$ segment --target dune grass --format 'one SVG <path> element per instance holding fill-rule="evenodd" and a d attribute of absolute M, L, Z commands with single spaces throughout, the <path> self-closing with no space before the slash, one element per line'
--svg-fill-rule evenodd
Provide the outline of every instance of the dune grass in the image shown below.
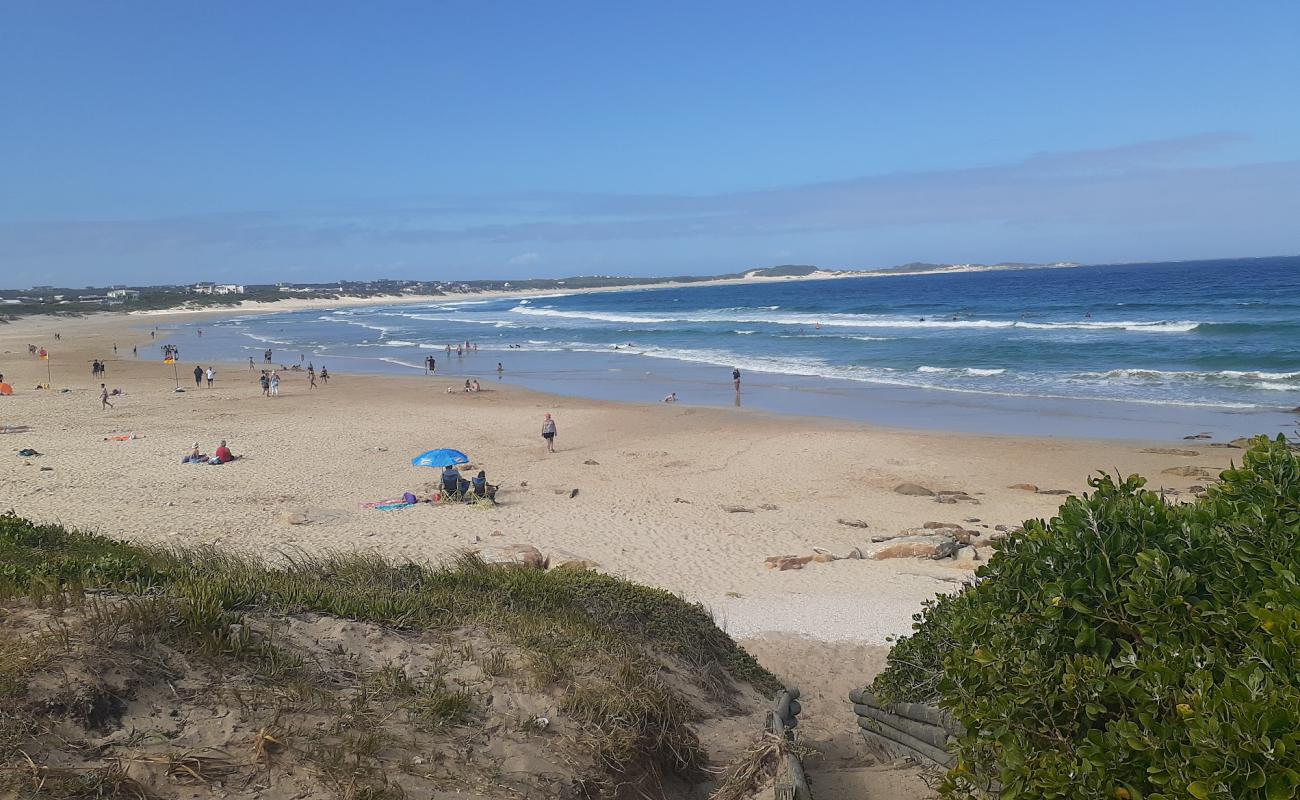
<path fill-rule="evenodd" d="M 181 654 L 229 665 L 243 676 L 240 691 L 291 694 L 297 701 L 329 706 L 334 685 L 304 664 L 300 656 L 255 633 L 249 617 L 314 613 L 375 624 L 390 629 L 454 637 L 466 629 L 482 631 L 517 654 L 468 652 L 487 675 L 519 672 L 526 683 L 563 696 L 562 709 L 581 725 L 581 741 L 604 767 L 608 778 L 595 780 L 593 794 L 616 795 L 621 787 L 668 779 L 699 780 L 705 758 L 692 725 L 699 711 L 663 677 L 666 658 L 675 661 L 705 695 L 724 701 L 742 683 L 769 694 L 780 684 L 714 624 L 706 610 L 670 594 L 593 572 L 491 567 L 469 557 L 443 567 L 396 562 L 365 555 L 292 556 L 281 566 L 210 549 L 171 550 L 146 547 L 48 525 L 37 525 L 10 514 L 0 516 L 0 604 L 26 603 L 57 610 L 76 606 L 99 642 L 131 641 L 142 654 L 159 641 Z M 418 682 L 390 669 L 362 676 L 349 691 L 351 709 L 340 709 L 340 725 L 329 738 L 304 736 L 303 747 L 342 784 L 369 786 L 382 797 L 387 785 L 372 756 L 384 747 L 382 726 L 366 723 L 365 709 L 375 703 L 405 711 L 429 731 L 470 723 L 475 712 L 473 698 L 434 679 Z M 31 735 L 34 721 L 20 704 L 31 673 L 66 648 L 55 633 L 20 643 L 0 642 L 0 646 L 0 752 Z M 95 795 L 71 788 L 63 796 L 129 796 L 134 787 L 124 783 L 121 792 Z M 267 746 L 274 750 L 288 733 L 267 732 Z M 98 782 L 117 780 L 109 769 Z"/>

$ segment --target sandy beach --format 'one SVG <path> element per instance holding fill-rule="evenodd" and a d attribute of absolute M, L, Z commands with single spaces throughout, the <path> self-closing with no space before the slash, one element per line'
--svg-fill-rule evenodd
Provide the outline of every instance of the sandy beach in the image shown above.
<path fill-rule="evenodd" d="M 868 680 L 883 661 L 887 636 L 904 634 L 923 600 L 956 587 L 971 573 L 946 559 L 843 559 L 784 571 L 769 569 L 765 558 L 827 551 L 840 556 L 870 545 L 871 537 L 942 522 L 985 531 L 1052 514 L 1064 497 L 1008 487 L 1020 484 L 1081 493 L 1096 468 L 1138 474 L 1183 493 L 1206 478 L 1163 473 L 1181 467 L 1224 468 L 1238 451 L 1194 442 L 1127 442 L 956 435 L 686 406 L 616 404 L 541 395 L 498 384 L 465 395 L 455 379 L 339 374 L 312 391 L 303 372 L 285 372 L 280 398 L 264 399 L 248 364 L 218 364 L 214 388 L 195 388 L 190 361 L 180 363 L 181 394 L 147 330 L 165 317 L 102 316 L 76 319 L 25 319 L 0 327 L 0 369 L 16 394 L 0 399 L 0 424 L 28 429 L 0 437 L 0 497 L 5 508 L 27 517 L 162 545 L 218 544 L 275 558 L 297 550 L 364 550 L 404 559 L 438 561 L 475 547 L 528 543 L 554 558 L 581 557 L 607 572 L 676 592 L 707 605 L 721 624 L 785 680 L 805 687 L 809 735 L 824 738 L 831 759 L 855 746 L 843 694 Z M 434 447 L 458 447 L 501 488 L 496 508 L 422 504 L 388 512 L 362 507 L 412 491 L 423 496 L 438 474 L 410 466 L 412 456 Z M 208 454 L 225 438 L 240 460 L 220 468 L 179 463 L 194 441 Z M 966 492 L 970 500 L 947 504 L 894 491 L 902 483 Z M 106 386 L 123 390 L 112 410 L 102 410 L 89 362 L 106 358 Z M 547 455 L 539 432 L 545 412 L 554 414 L 559 430 L 556 454 Z M 46 380 L 47 363 L 27 355 L 28 342 L 50 349 L 51 392 L 32 388 Z M 41 456 L 19 457 L 21 448 L 35 448 Z"/>

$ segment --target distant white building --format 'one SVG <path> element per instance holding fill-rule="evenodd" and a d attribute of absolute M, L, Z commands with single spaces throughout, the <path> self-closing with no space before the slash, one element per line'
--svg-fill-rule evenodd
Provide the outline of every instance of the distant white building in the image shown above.
<path fill-rule="evenodd" d="M 198 283 L 191 288 L 192 292 L 197 294 L 218 295 L 241 294 L 245 294 L 245 289 L 244 285 L 226 284 Z"/>
<path fill-rule="evenodd" d="M 108 299 L 123 300 L 135 300 L 140 298 L 140 291 L 129 289 L 112 289 L 107 292 Z"/>

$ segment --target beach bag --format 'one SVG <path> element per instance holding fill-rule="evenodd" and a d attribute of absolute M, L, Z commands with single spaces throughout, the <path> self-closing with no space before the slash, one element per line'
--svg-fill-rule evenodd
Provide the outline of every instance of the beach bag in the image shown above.
<path fill-rule="evenodd" d="M 407 492 L 403 496 L 404 501 L 408 504 L 414 504 L 418 502 L 416 497 L 413 493 Z"/>

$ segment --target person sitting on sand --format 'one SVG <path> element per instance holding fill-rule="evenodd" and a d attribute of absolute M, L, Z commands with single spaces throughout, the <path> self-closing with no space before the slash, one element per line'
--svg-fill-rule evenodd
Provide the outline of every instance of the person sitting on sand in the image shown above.
<path fill-rule="evenodd" d="M 467 393 L 472 391 L 470 379 L 466 379 L 464 385 L 463 391 Z"/>
<path fill-rule="evenodd" d="M 463 495 L 468 487 L 468 483 L 462 479 L 458 470 L 452 465 L 447 465 L 441 475 L 441 481 L 444 497 L 454 497 Z"/>
<path fill-rule="evenodd" d="M 477 392 L 481 391 L 481 387 L 479 382 L 477 379 L 473 379 L 471 383 L 471 392 Z"/>
<path fill-rule="evenodd" d="M 662 402 L 667 403 L 675 403 L 678 399 L 676 394 L 677 393 L 673 392 L 668 395 L 664 397 Z"/>
<path fill-rule="evenodd" d="M 207 461 L 208 457 L 200 452 L 200 445 L 198 441 L 194 442 L 190 452 L 180 460 L 182 464 L 193 463 L 201 463 Z"/>
<path fill-rule="evenodd" d="M 235 460 L 236 457 L 232 454 L 228 447 L 226 440 L 222 439 L 210 462 L 212 464 L 225 464 Z"/>
<path fill-rule="evenodd" d="M 470 483 L 470 487 L 472 494 L 479 498 L 485 498 L 494 505 L 495 503 L 495 497 L 498 487 L 495 485 L 488 484 L 486 480 L 485 471 L 480 470 Z"/>

